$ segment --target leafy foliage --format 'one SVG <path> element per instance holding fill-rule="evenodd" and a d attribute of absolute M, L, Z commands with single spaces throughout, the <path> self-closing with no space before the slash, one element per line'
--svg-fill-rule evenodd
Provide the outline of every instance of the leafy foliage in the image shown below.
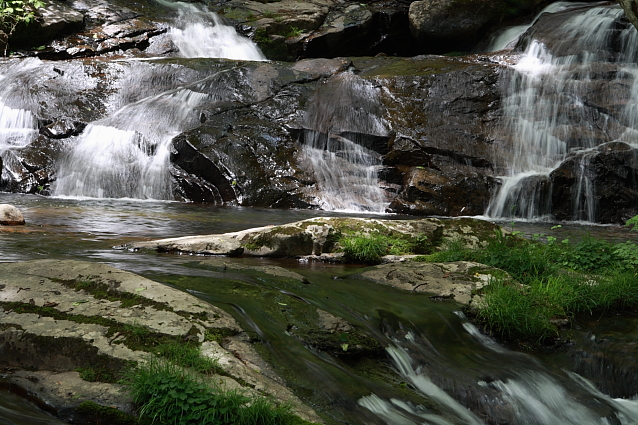
<path fill-rule="evenodd" d="M 35 20 L 35 11 L 39 8 L 43 7 L 46 4 L 41 0 L 0 0 L 0 30 L 10 36 L 20 24 L 29 24 Z M 8 46 L 7 42 L 3 54 L 6 55 Z"/>
<path fill-rule="evenodd" d="M 188 347 L 183 349 L 173 346 L 158 346 L 159 357 L 149 358 L 147 362 L 128 371 L 124 380 L 127 385 L 135 403 L 140 406 L 140 416 L 156 423 L 172 425 L 303 425 L 308 423 L 292 414 L 289 406 L 277 406 L 264 397 L 250 397 L 237 390 L 225 390 L 215 385 L 211 376 L 197 372 L 215 372 L 214 361 L 203 358 L 196 347 Z"/>
<path fill-rule="evenodd" d="M 629 219 L 625 224 L 626 227 L 632 227 L 631 230 L 634 231 L 638 231 L 638 215 Z"/>

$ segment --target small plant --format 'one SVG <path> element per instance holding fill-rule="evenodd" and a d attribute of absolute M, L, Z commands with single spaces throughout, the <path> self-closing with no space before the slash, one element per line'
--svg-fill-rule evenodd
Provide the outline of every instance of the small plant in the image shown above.
<path fill-rule="evenodd" d="M 200 373 L 210 373 L 223 374 L 224 372 L 216 360 L 209 357 L 202 356 L 200 352 L 199 347 L 192 343 L 182 343 L 174 341 L 167 343 L 158 345 L 154 350 L 158 356 L 170 362 L 180 366 L 192 369 Z"/>
<path fill-rule="evenodd" d="M 627 222 L 625 224 L 626 227 L 631 227 L 631 230 L 634 231 L 638 231 L 638 215 L 637 215 L 627 220 Z"/>
<path fill-rule="evenodd" d="M 618 259 L 628 267 L 638 269 L 638 244 L 629 241 L 622 243 L 616 244 L 613 248 L 613 252 Z"/>
<path fill-rule="evenodd" d="M 351 262 L 358 262 L 370 264 L 375 264 L 380 262 L 382 256 L 387 254 L 390 247 L 387 238 L 381 235 L 370 235 L 366 236 L 344 236 L 339 239 L 339 243 L 342 247 L 346 261 Z"/>
<path fill-rule="evenodd" d="M 192 370 L 183 368 L 164 359 L 152 358 L 148 362 L 130 371 L 124 381 L 128 386 L 134 402 L 140 406 L 140 416 L 161 424 L 176 425 L 301 425 L 307 422 L 293 415 L 288 406 L 277 406 L 263 397 L 249 397 L 237 390 L 225 390 L 216 386 L 209 380 Z"/>
<path fill-rule="evenodd" d="M 288 30 L 282 35 L 287 38 L 296 37 L 297 37 L 303 33 L 303 29 L 293 26 L 289 26 Z"/>
<path fill-rule="evenodd" d="M 40 0 L 0 0 L 0 30 L 4 32 L 9 36 L 13 34 L 18 25 L 23 24 L 29 24 L 35 20 L 35 11 L 46 4 Z M 8 42 L 7 42 L 4 49 L 3 55 L 6 56 L 8 48 Z"/>

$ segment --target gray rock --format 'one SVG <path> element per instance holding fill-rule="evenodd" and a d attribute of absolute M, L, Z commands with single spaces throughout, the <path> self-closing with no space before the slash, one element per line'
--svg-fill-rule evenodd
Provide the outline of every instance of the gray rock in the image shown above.
<path fill-rule="evenodd" d="M 249 345 L 240 327 L 228 313 L 191 295 L 127 272 L 97 263 L 68 260 L 39 260 L 20 263 L 0 263 L 0 363 L 15 370 L 2 376 L 5 381 L 21 386 L 57 409 L 63 408 L 71 411 L 83 401 L 91 401 L 130 412 L 132 408 L 131 400 L 120 385 L 82 381 L 74 370 L 98 365 L 116 374 L 130 361 L 142 362 L 151 354 L 139 350 L 139 337 L 127 329 L 134 327 L 145 330 L 152 341 L 156 334 L 180 340 L 193 338 L 202 343 L 202 354 L 217 358 L 228 376 L 215 376 L 210 379 L 223 380 L 228 387 L 258 394 L 270 395 L 292 405 L 295 413 L 308 420 L 318 421 L 316 414 L 297 399 Z M 235 336 L 227 342 L 233 349 L 225 348 L 216 342 L 203 342 L 208 332 Z M 135 306 L 123 306 L 123 300 L 134 301 Z"/>
<path fill-rule="evenodd" d="M 14 206 L 7 204 L 0 204 L 0 225 L 25 225 L 25 220 L 21 212 Z"/>
<path fill-rule="evenodd" d="M 495 273 L 500 276 L 504 272 L 478 263 L 460 261 L 447 263 L 430 263 L 410 262 L 387 264 L 376 266 L 362 273 L 361 276 L 379 283 L 386 284 L 409 291 L 431 293 L 433 299 L 450 299 L 464 305 L 469 305 L 479 303 L 481 289 L 489 284 Z"/>
<path fill-rule="evenodd" d="M 232 256 L 241 255 L 264 257 L 305 257 L 335 261 L 334 256 L 328 254 L 339 250 L 336 236 L 340 234 L 348 235 L 393 234 L 410 237 L 426 237 L 428 242 L 435 247 L 446 241 L 458 240 L 468 247 L 479 247 L 492 237 L 499 226 L 485 221 L 473 219 L 457 219 L 443 220 L 432 218 L 413 220 L 389 220 L 353 218 L 319 217 L 278 226 L 269 226 L 216 235 L 205 235 L 166 239 L 128 244 L 123 247 L 131 250 L 148 249 L 164 252 L 189 253 Z"/>

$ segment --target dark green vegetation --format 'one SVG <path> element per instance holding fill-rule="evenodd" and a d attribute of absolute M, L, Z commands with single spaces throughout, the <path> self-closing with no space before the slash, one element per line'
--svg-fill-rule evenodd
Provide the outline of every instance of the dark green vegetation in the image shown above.
<path fill-rule="evenodd" d="M 301 425 L 309 423 L 292 414 L 290 407 L 277 405 L 263 397 L 249 396 L 239 390 L 228 390 L 217 384 L 215 379 L 210 375 L 219 369 L 215 361 L 200 355 L 197 347 L 183 348 L 174 345 L 160 350 L 160 357 L 152 357 L 144 364 L 130 370 L 127 375 L 124 382 L 128 384 L 135 403 L 139 406 L 142 419 L 150 419 L 153 423 L 170 424 L 261 425 Z"/>
<path fill-rule="evenodd" d="M 0 0 L 0 30 L 7 34 L 9 37 L 14 32 L 19 25 L 27 25 L 35 19 L 35 10 L 45 5 L 45 3 L 40 0 Z M 0 36 L 0 45 L 3 49 L 3 55 L 6 55 L 8 46 L 5 39 L 5 43 L 3 47 L 2 45 L 3 39 Z"/>
<path fill-rule="evenodd" d="M 373 264 L 379 263 L 384 255 L 421 254 L 428 251 L 428 241 L 426 236 L 413 238 L 408 236 L 391 236 L 380 234 L 371 234 L 369 235 L 358 235 L 348 236 L 342 235 L 339 239 L 339 243 L 342 248 L 346 261 Z"/>
<path fill-rule="evenodd" d="M 587 236 L 575 244 L 566 239 L 559 242 L 555 237 L 547 237 L 547 243 L 539 242 L 540 234 L 530 241 L 513 234 L 498 233 L 484 249 L 472 250 L 464 248 L 461 243 L 449 243 L 445 250 L 418 259 L 425 261 L 435 262 L 458 261 L 473 261 L 496 267 L 508 272 L 510 276 L 495 280 L 483 290 L 484 301 L 478 309 L 477 318 L 491 331 L 505 338 L 540 339 L 557 335 L 558 325 L 578 314 L 590 314 L 611 309 L 628 309 L 638 307 L 638 243 L 628 242 L 614 244 Z"/>

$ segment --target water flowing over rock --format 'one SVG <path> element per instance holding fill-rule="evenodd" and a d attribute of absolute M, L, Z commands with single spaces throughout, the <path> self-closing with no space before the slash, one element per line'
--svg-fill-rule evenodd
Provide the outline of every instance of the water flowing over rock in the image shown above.
<path fill-rule="evenodd" d="M 84 10 L 86 33 L 61 39 L 32 54 L 49 59 L 76 57 L 68 52 L 78 48 L 78 55 L 99 57 L 65 61 L 11 58 L 0 63 L 3 88 L 0 94 L 0 152 L 3 162 L 0 190 L 74 196 L 185 200 L 235 205 L 385 212 L 447 216 L 488 214 L 493 217 L 555 218 L 619 223 L 636 213 L 634 165 L 629 153 L 615 154 L 615 165 L 602 157 L 596 167 L 597 147 L 606 144 L 605 153 L 620 146 L 634 148 L 634 68 L 631 55 L 635 31 L 614 5 L 559 5 L 540 15 L 521 38 L 515 52 L 459 57 L 423 56 L 301 60 L 295 64 L 266 62 L 255 46 L 202 5 L 160 4 L 152 19 L 133 9 L 107 7 Z M 309 3 L 298 23 L 309 19 L 317 26 L 333 6 Z M 201 51 L 203 45 L 222 47 L 228 43 L 247 61 L 192 57 L 230 54 L 228 49 Z M 593 49 L 588 55 L 569 53 L 573 47 Z M 270 2 L 254 9 L 264 14 L 271 10 Z M 144 35 L 144 44 L 122 41 Z M 607 212 L 604 204 L 614 204 L 614 213 Z M 283 22 L 269 17 L 271 26 Z"/>
<path fill-rule="evenodd" d="M 505 150 L 501 155 L 501 166 L 508 170 L 500 189 L 488 207 L 487 214 L 494 217 L 517 217 L 532 218 L 552 215 L 560 219 L 611 222 L 621 222 L 634 215 L 638 205 L 635 198 L 636 172 L 632 151 L 636 149 L 634 107 L 636 64 L 636 31 L 622 17 L 622 9 L 611 6 L 596 6 L 542 15 L 534 25 L 522 36 L 517 48 L 524 52 L 510 76 L 510 86 L 503 101 L 505 130 L 496 145 Z M 619 163 L 614 166 L 599 155 L 617 150 L 624 152 L 615 154 Z M 612 200 L 615 191 L 619 196 Z"/>

